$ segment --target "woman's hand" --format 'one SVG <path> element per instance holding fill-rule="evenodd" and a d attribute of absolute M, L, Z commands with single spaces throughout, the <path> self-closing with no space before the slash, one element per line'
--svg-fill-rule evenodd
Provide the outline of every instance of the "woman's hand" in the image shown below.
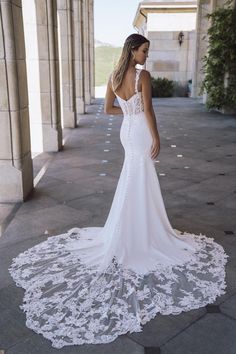
<path fill-rule="evenodd" d="M 143 69 L 140 75 L 141 86 L 142 90 L 142 94 L 144 106 L 144 111 L 148 126 L 150 130 L 151 135 L 153 139 L 151 149 L 151 158 L 154 159 L 158 156 L 160 149 L 160 142 L 156 119 L 155 114 L 152 103 L 152 91 L 151 76 L 149 72 Z"/>
<path fill-rule="evenodd" d="M 157 157 L 160 151 L 160 140 L 158 139 L 153 139 L 152 145 L 151 148 L 151 158 L 154 159 Z"/>

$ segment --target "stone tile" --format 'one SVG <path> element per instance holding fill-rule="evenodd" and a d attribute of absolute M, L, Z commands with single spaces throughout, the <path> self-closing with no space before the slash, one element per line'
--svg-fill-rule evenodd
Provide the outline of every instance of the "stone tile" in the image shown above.
<path fill-rule="evenodd" d="M 214 202 L 223 198 L 229 193 L 233 193 L 234 188 L 232 185 L 228 184 L 224 190 L 223 185 L 226 182 L 219 181 L 216 177 L 214 178 L 209 179 L 206 181 L 202 181 L 199 183 L 179 189 L 173 192 L 176 194 L 181 195 L 185 195 L 187 194 L 193 198 L 197 201 L 204 202 L 212 201 Z"/>
<path fill-rule="evenodd" d="M 40 335 L 33 334 L 33 335 L 21 341 L 15 345 L 8 349 L 7 354 L 32 354 L 30 353 L 39 354 L 56 354 L 60 352 L 60 354 L 112 354 L 110 353 L 119 354 L 144 354 L 144 348 L 138 344 L 132 341 L 125 336 L 121 336 L 113 342 L 105 344 L 91 345 L 79 345 L 67 346 L 60 349 L 53 348 L 50 341 L 45 339 Z"/>
<path fill-rule="evenodd" d="M 26 213 L 29 213 L 50 207 L 56 206 L 59 203 L 53 199 L 46 196 L 44 194 L 40 189 L 35 189 L 30 197 L 31 198 L 28 198 L 26 202 L 22 203 L 20 207 L 16 213 L 16 217 Z"/>
<path fill-rule="evenodd" d="M 0 223 L 2 223 L 6 218 L 6 217 L 12 213 L 15 207 L 15 204 L 13 203 L 5 203 L 7 204 L 0 203 Z"/>
<path fill-rule="evenodd" d="M 187 195 L 183 196 L 184 195 L 173 195 L 173 193 L 169 190 L 165 190 L 161 187 L 163 199 L 168 213 L 173 216 L 179 216 L 177 215 L 184 217 L 186 213 L 186 210 L 190 211 L 194 211 L 196 209 L 202 208 L 203 206 L 200 202 L 196 203 L 196 201 Z"/>
<path fill-rule="evenodd" d="M 45 233 L 46 230 L 54 230 L 55 232 L 62 227 L 69 226 L 67 227 L 76 226 L 82 226 L 87 219 L 89 215 L 89 211 L 79 211 L 64 205 L 59 205 L 55 206 L 37 210 L 30 213 L 18 215 L 10 224 L 2 237 L 0 246 L 12 244 L 18 240 L 22 240 L 26 239 L 30 237 L 34 237 Z"/>
<path fill-rule="evenodd" d="M 224 198 L 215 202 L 216 206 L 218 206 L 224 208 L 236 209 L 236 195 L 233 193 L 231 193 L 231 194 L 224 197 Z"/>
<path fill-rule="evenodd" d="M 55 171 L 55 169 L 54 168 L 50 168 L 47 172 L 48 177 L 49 176 L 53 176 L 56 175 L 58 179 L 65 181 L 75 181 L 81 179 L 92 177 L 95 177 L 97 174 L 97 170 L 95 166 L 93 169 L 94 170 L 89 170 L 87 166 L 83 168 L 75 167 L 71 168 L 61 169 L 59 171 Z M 88 165 L 90 166 L 94 166 L 94 164 L 92 165 Z"/>
<path fill-rule="evenodd" d="M 82 210 L 89 210 L 93 217 L 100 215 L 107 215 L 110 209 L 114 196 L 114 191 L 105 191 L 101 189 L 96 193 L 89 196 L 82 197 L 68 202 L 67 205 L 75 209 Z"/>
<path fill-rule="evenodd" d="M 128 336 L 136 342 L 146 347 L 157 347 L 162 345 L 177 335 L 190 325 L 191 323 L 196 321 L 203 316 L 206 312 L 205 307 L 197 310 L 192 310 L 188 312 L 184 312 L 178 315 L 169 315 L 167 316 L 158 314 L 153 320 L 144 325 L 142 332 L 129 334 Z"/>
<path fill-rule="evenodd" d="M 211 225 L 213 225 L 221 230 L 224 230 L 226 224 L 229 229 L 234 230 L 236 227 L 236 221 L 234 218 L 235 213 L 234 210 L 229 209 L 228 208 L 226 213 L 224 208 L 215 208 L 215 207 L 211 205 L 210 204 L 206 210 L 206 206 L 202 209 L 197 207 L 194 211 L 189 210 L 184 217 L 185 217 L 185 219 L 197 220 L 201 220 L 201 222 Z"/>
<path fill-rule="evenodd" d="M 168 191 L 171 195 L 172 193 L 172 191 L 176 191 L 176 190 L 184 188 L 188 186 L 192 186 L 193 185 L 193 181 L 190 179 L 186 179 L 180 178 L 176 176 L 175 178 L 171 175 L 169 171 L 167 171 L 163 168 L 159 168 L 157 171 L 157 173 L 161 173 L 162 172 L 166 173 L 166 177 L 165 178 L 161 178 L 159 175 L 158 177 L 160 185 L 164 196 Z M 172 200 L 176 200 L 180 197 L 175 197 L 174 198 L 172 194 Z M 183 196 L 186 197 L 190 197 L 187 195 Z"/>
<path fill-rule="evenodd" d="M 12 284 L 6 287 L 1 289 L 0 294 L 0 310 L 2 314 L 2 311 L 18 309 L 21 304 L 22 304 L 22 300 L 24 292 L 25 291 L 21 288 L 14 286 L 16 285 L 12 283 Z M 21 309 L 20 312 L 22 312 Z"/>
<path fill-rule="evenodd" d="M 116 178 L 120 175 L 122 167 L 122 165 L 119 161 L 119 163 L 114 163 L 113 159 L 112 162 L 110 160 L 108 156 L 107 159 L 105 155 L 105 158 L 100 160 L 99 163 L 99 164 L 94 165 L 90 165 L 88 168 L 86 165 L 86 171 L 90 171 L 93 172 L 94 176 L 98 176 L 99 174 L 104 172 L 108 175 Z M 107 160 L 109 162 L 103 163 L 102 163 L 103 160 Z"/>
<path fill-rule="evenodd" d="M 191 160 L 192 162 L 194 161 L 195 162 L 193 166 L 194 171 L 202 173 L 203 178 L 205 173 L 206 173 L 211 176 L 216 175 L 223 172 L 228 173 L 235 170 L 234 164 L 225 164 L 227 163 L 222 164 L 222 163 L 219 159 L 215 160 L 210 163 L 208 163 L 205 159 L 206 155 L 203 156 L 204 160 L 197 159 L 194 157 L 184 158 L 184 162 L 188 165 L 188 163 L 192 165 Z"/>
<path fill-rule="evenodd" d="M 35 189 L 43 194 L 44 194 L 44 192 L 48 187 L 53 186 L 61 185 L 66 184 L 66 181 L 63 181 L 54 177 L 51 177 L 47 175 L 46 176 L 44 175 L 39 181 Z"/>
<path fill-rule="evenodd" d="M 38 175 L 37 174 L 43 166 L 45 166 L 46 163 L 51 162 L 52 164 L 53 160 L 53 158 L 57 155 L 54 153 L 44 152 L 39 154 L 34 157 L 33 158 L 33 164 L 34 176 Z"/>
<path fill-rule="evenodd" d="M 6 204 L 0 203 L 0 238 L 7 226 L 10 222 L 21 205 L 21 203 L 4 203 Z"/>
<path fill-rule="evenodd" d="M 225 235 L 234 235 L 234 231 L 228 230 L 226 230 L 224 231 Z"/>
<path fill-rule="evenodd" d="M 110 176 L 106 176 L 106 178 L 101 178 L 98 173 L 97 176 L 84 179 L 79 179 L 74 182 L 68 183 L 62 186 L 58 185 L 59 186 L 52 186 L 47 189 L 47 195 L 52 198 L 57 200 L 58 202 L 62 202 L 66 201 L 67 202 L 77 198 L 91 195 L 95 193 L 99 190 L 103 189 L 105 190 L 114 189 L 117 183 L 117 178 Z"/>
<path fill-rule="evenodd" d="M 224 157 L 228 154 L 234 154 L 235 156 L 235 147 L 234 143 L 228 143 L 224 141 L 225 142 L 221 145 L 217 146 L 216 145 L 213 147 L 208 149 L 208 154 L 212 154 L 217 155 L 218 159 L 220 157 Z"/>
<path fill-rule="evenodd" d="M 236 339 L 235 335 L 236 331 L 236 322 L 233 320 L 222 314 L 217 314 L 213 313 L 211 314 L 207 314 L 202 318 L 193 324 L 162 346 L 161 347 L 161 353 L 164 354 L 203 354 L 220 354 L 224 353 L 231 354 L 235 354 L 236 350 Z"/>
<path fill-rule="evenodd" d="M 23 312 L 17 307 L 9 309 L 7 309 L 1 311 L 0 322 L 0 348 L 2 349 L 6 349 L 30 335 L 32 331 L 28 329 L 25 325 L 25 316 Z"/>
<path fill-rule="evenodd" d="M 63 161 L 64 163 L 64 165 L 66 165 L 70 167 L 77 167 L 88 166 L 96 164 L 98 161 L 97 159 L 93 158 L 92 157 L 88 158 L 78 153 L 73 156 L 73 154 L 71 154 L 71 150 L 67 151 L 62 153 L 64 154 L 61 153 L 61 156 L 57 158 L 52 166 L 53 167 L 58 167 L 58 170 L 60 170 L 60 166 Z"/>
<path fill-rule="evenodd" d="M 159 347 L 147 347 L 143 348 L 145 349 L 145 354 L 161 354 L 161 351 Z"/>
<path fill-rule="evenodd" d="M 218 305 L 209 304 L 205 306 L 207 313 L 219 313 L 221 312 L 220 307 L 219 305 Z"/>
<path fill-rule="evenodd" d="M 231 266 L 232 263 L 232 267 L 234 264 L 236 267 L 236 248 L 235 235 L 223 235 L 225 236 L 221 238 L 221 243 L 229 257 L 228 261 Z"/>
<path fill-rule="evenodd" d="M 220 305 L 220 308 L 221 312 L 236 320 L 236 294 L 235 294 L 229 298 Z"/>

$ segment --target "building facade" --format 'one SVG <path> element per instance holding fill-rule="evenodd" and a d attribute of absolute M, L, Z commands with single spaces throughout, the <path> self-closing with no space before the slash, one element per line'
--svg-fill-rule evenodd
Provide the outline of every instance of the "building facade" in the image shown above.
<path fill-rule="evenodd" d="M 162 0 L 150 2 L 146 0 L 139 3 L 133 24 L 137 31 L 151 40 L 150 55 L 147 63 L 147 67 L 153 77 L 165 77 L 179 82 L 186 85 L 188 80 L 192 80 L 191 97 L 200 98 L 204 104 L 207 99 L 207 93 L 200 95 L 200 88 L 204 77 L 203 66 L 203 59 L 207 52 L 208 41 L 207 38 L 207 33 L 210 23 L 206 15 L 217 9 L 225 6 L 226 0 L 197 0 L 196 2 L 191 0 Z M 178 45 L 179 37 L 183 34 L 181 47 Z M 236 7 L 236 1 L 234 0 L 232 6 Z M 222 113 L 228 113 L 226 110 Z"/>
<path fill-rule="evenodd" d="M 161 0 L 153 2 L 144 1 L 139 4 L 133 24 L 137 31 L 146 36 L 150 41 L 149 57 L 146 66 L 154 78 L 160 77 L 175 81 L 178 85 L 187 87 L 188 80 L 192 79 L 193 63 L 196 21 L 197 5 L 196 1 L 173 1 Z"/>

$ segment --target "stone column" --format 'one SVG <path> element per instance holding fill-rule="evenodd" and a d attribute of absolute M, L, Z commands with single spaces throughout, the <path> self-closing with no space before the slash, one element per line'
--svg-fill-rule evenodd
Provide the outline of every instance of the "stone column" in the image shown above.
<path fill-rule="evenodd" d="M 61 112 L 60 114 L 60 86 L 58 56 L 57 13 L 56 0 L 23 0 L 23 10 L 27 60 L 27 71 L 29 91 L 29 100 L 30 118 L 31 134 L 32 150 L 37 152 L 46 151 L 57 151 L 61 149 L 62 145 Z"/>
<path fill-rule="evenodd" d="M 95 62 L 94 43 L 94 0 L 89 0 L 89 41 L 90 59 L 89 57 L 90 63 L 90 94 L 92 98 L 95 98 Z"/>
<path fill-rule="evenodd" d="M 75 57 L 74 61 L 75 77 L 75 93 L 76 105 L 77 119 L 77 123 L 79 123 L 79 115 L 85 113 L 84 89 L 83 65 L 83 18 L 82 20 L 83 12 L 83 6 L 82 1 L 73 0 L 73 16 L 74 38 L 74 57 Z"/>
<path fill-rule="evenodd" d="M 27 196 L 33 188 L 33 178 L 32 163 L 30 147 L 30 136 L 26 68 L 24 35 L 22 13 L 22 6 L 21 1 L 7 0 L 1 0 L 0 3 L 0 99 L 0 202 L 15 202 L 25 200 Z"/>
<path fill-rule="evenodd" d="M 90 75 L 91 77 L 90 66 L 90 45 L 89 24 L 89 0 L 82 0 L 83 6 L 83 52 L 84 72 L 84 86 L 85 104 L 90 104 L 91 102 L 91 91 L 90 86 L 91 82 Z"/>
<path fill-rule="evenodd" d="M 197 12 L 196 29 L 195 48 L 194 52 L 193 69 L 192 92 L 191 97 L 199 97 L 199 93 L 202 81 L 204 76 L 203 71 L 203 58 L 207 51 L 208 39 L 207 41 L 207 31 L 209 27 L 209 21 L 206 17 L 206 14 L 212 12 L 212 8 L 214 7 L 214 0 L 198 0 Z M 203 40 L 204 35 L 206 38 Z M 205 96 L 204 99 L 205 102 Z"/>
<path fill-rule="evenodd" d="M 74 81 L 73 44 L 73 35 L 72 21 L 73 15 L 72 0 L 58 0 L 57 5 L 59 33 L 59 44 L 60 66 L 61 90 L 61 103 L 62 121 L 64 127 L 73 128 L 76 126 L 75 101 L 75 92 Z"/>
<path fill-rule="evenodd" d="M 57 151 L 61 149 L 62 145 L 61 113 L 60 110 L 60 90 L 59 67 L 58 42 L 58 34 L 57 13 L 56 0 L 46 0 L 47 22 L 47 41 L 46 41 L 48 48 L 49 78 L 49 92 L 45 92 L 45 93 L 42 97 L 45 101 L 45 106 L 43 103 L 43 133 L 45 144 L 45 150 L 50 151 Z M 45 76 L 42 75 L 42 80 L 45 80 Z M 43 46 L 43 39 L 40 44 Z M 39 2 L 36 0 L 36 3 L 41 3 Z"/>

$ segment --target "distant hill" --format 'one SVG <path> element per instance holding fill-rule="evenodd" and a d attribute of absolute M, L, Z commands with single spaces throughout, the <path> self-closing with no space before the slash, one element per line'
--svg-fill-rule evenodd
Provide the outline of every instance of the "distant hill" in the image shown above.
<path fill-rule="evenodd" d="M 114 47 L 112 44 L 100 41 L 96 39 L 95 39 L 94 43 L 95 47 L 102 46 Z"/>
<path fill-rule="evenodd" d="M 97 40 L 95 40 L 95 86 L 102 86 L 107 84 L 107 82 L 109 75 L 114 68 L 114 67 L 118 60 L 120 56 L 122 49 L 121 47 L 116 47 L 108 43 L 103 43 Z"/>

